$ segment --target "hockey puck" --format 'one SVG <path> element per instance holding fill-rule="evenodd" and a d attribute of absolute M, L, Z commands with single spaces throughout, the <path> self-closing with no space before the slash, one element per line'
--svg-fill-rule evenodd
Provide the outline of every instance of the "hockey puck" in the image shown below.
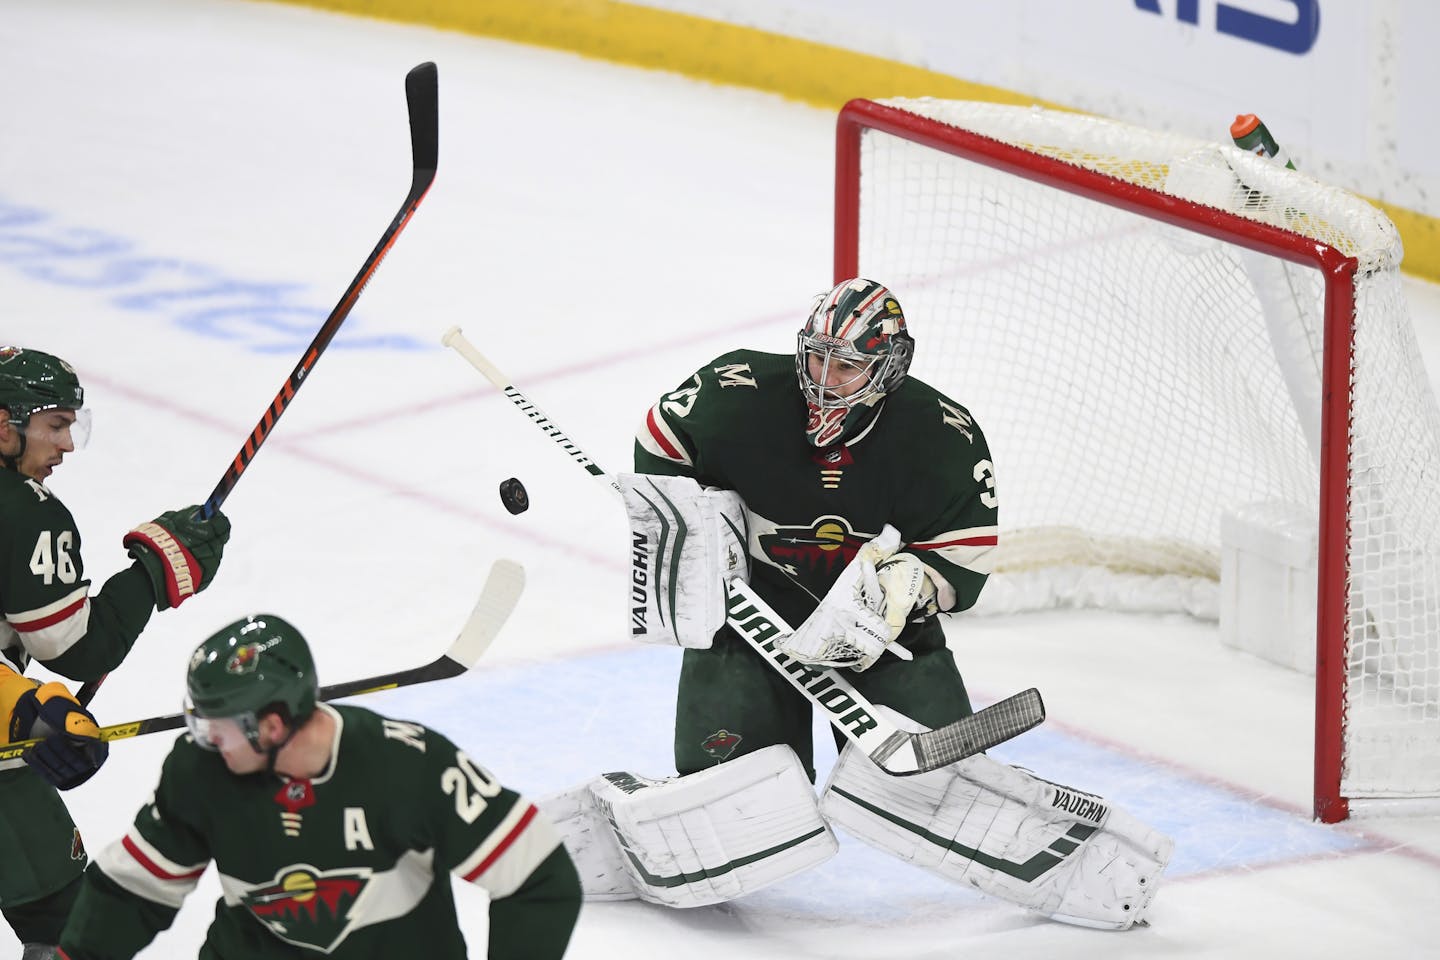
<path fill-rule="evenodd" d="M 503 481 L 499 486 L 499 492 L 502 503 L 511 514 L 520 514 L 529 508 L 529 498 L 526 489 L 519 479 L 513 477 Z"/>

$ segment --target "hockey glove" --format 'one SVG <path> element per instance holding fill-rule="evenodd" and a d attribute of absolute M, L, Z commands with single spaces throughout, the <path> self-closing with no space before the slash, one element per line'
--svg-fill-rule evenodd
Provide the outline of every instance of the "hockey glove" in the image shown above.
<path fill-rule="evenodd" d="M 922 562 L 911 553 L 897 553 L 875 565 L 878 581 L 885 595 L 884 612 L 886 621 L 891 631 L 891 640 L 897 638 L 913 613 L 918 611 L 923 617 L 938 613 L 937 591 Z"/>
<path fill-rule="evenodd" d="M 123 541 L 131 556 L 139 561 L 150 579 L 154 590 L 157 611 L 179 606 L 184 600 L 208 586 L 221 561 L 225 544 L 230 534 L 230 521 L 218 510 L 212 518 L 203 521 L 195 518 L 199 506 L 191 506 L 180 510 L 166 512 L 151 522 L 139 525 L 126 534 Z"/>
<path fill-rule="evenodd" d="M 886 615 L 886 596 L 876 573 L 877 564 L 890 557 L 899 546 L 899 532 L 888 523 L 879 536 L 863 545 L 812 614 L 790 635 L 776 640 L 776 646 L 795 659 L 814 666 L 849 667 L 857 671 L 868 669 L 883 653 L 898 631 L 891 628 Z"/>
<path fill-rule="evenodd" d="M 9 739 L 13 741 L 42 737 L 43 741 L 25 754 L 25 761 L 44 779 L 60 790 L 68 790 L 85 782 L 97 772 L 108 756 L 109 746 L 99 738 L 99 727 L 93 715 L 59 682 L 32 686 L 19 695 L 12 709 L 9 724 Z"/>

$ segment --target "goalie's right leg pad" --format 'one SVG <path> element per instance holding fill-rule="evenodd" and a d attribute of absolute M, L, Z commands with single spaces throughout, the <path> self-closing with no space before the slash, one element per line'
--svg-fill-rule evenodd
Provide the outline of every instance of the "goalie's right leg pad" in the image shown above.
<path fill-rule="evenodd" d="M 836 838 L 818 809 L 814 791 L 795 753 L 778 744 L 684 777 L 654 780 L 627 773 L 608 773 L 578 788 L 544 799 L 538 805 L 555 823 L 578 870 L 586 900 L 638 898 L 673 907 L 693 907 L 727 901 L 777 882 L 829 859 L 838 849 Z"/>
<path fill-rule="evenodd" d="M 822 795 L 821 810 L 831 823 L 867 843 L 933 873 L 1064 922 L 1102 929 L 1125 930 L 1143 918 L 1173 850 L 1173 841 L 1097 796 L 1048 782 L 981 754 L 929 773 L 899 778 L 886 773 L 852 746 L 845 749 Z"/>

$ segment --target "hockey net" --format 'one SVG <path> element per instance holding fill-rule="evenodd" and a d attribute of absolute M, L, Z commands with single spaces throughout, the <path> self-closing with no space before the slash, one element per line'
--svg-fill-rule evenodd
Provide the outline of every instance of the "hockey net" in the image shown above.
<path fill-rule="evenodd" d="M 1222 517 L 1238 511 L 1298 518 L 1318 537 L 1316 816 L 1330 822 L 1348 817 L 1352 798 L 1440 798 L 1440 419 L 1407 314 L 1399 272 L 1402 246 L 1390 220 L 1361 199 L 1237 148 L 1063 112 L 926 98 L 852 102 L 841 113 L 837 140 L 836 277 L 869 276 L 895 289 L 910 316 L 925 319 L 913 372 L 966 403 L 987 434 L 1003 491 L 1000 560 L 981 604 L 1012 610 L 1067 603 L 1217 614 Z"/>

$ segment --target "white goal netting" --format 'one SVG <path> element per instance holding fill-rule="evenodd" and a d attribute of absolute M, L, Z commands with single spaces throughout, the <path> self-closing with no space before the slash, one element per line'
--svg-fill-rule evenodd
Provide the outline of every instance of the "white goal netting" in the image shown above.
<path fill-rule="evenodd" d="M 1322 443 L 1348 444 L 1348 468 L 1337 459 L 1336 535 L 1330 591 L 1346 613 L 1331 647 L 1345 658 L 1335 689 L 1336 742 L 1316 744 L 1341 756 L 1341 797 L 1440 797 L 1440 419 L 1408 318 L 1399 273 L 1401 241 L 1387 217 L 1357 197 L 1233 147 L 1067 113 L 966 102 L 896 99 L 878 103 L 946 125 L 914 131 L 865 129 L 859 143 L 859 216 L 853 236 L 839 223 L 836 250 L 855 244 L 859 273 L 890 285 L 905 308 L 918 343 L 914 372 L 972 410 L 991 444 L 1001 495 L 1001 565 L 982 602 L 995 610 L 1072 603 L 1216 614 L 1223 513 L 1276 505 L 1319 524 Z M 1327 300 L 1349 312 L 1349 277 L 1336 278 L 1335 257 L 1302 265 L 1240 246 L 1242 237 L 1274 238 L 1184 203 L 1164 212 L 1173 223 L 1135 212 L 1132 187 L 1183 198 L 1319 242 L 1354 260 L 1351 359 L 1325 375 L 1323 349 Z M 1106 183 L 1021 166 L 945 142 L 953 127 L 1117 179 Z M 1321 397 L 1339 375 L 1351 388 L 1347 439 L 1343 406 L 1322 437 Z"/>

